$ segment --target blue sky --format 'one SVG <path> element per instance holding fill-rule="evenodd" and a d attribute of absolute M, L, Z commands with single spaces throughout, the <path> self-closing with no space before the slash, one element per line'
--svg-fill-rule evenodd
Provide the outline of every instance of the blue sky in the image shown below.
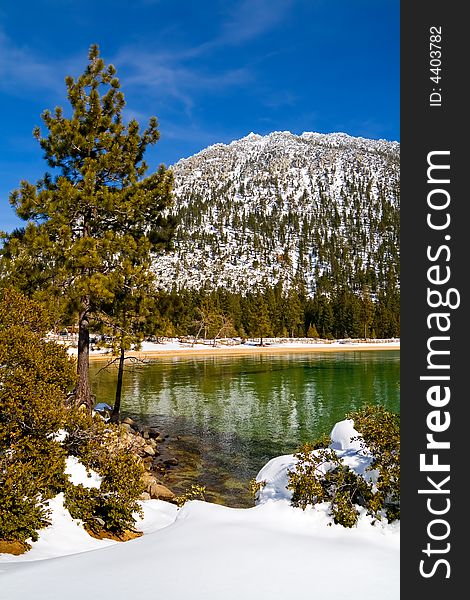
<path fill-rule="evenodd" d="M 192 0 L 17 0 L 0 6 L 0 229 L 8 231 L 21 224 L 8 203 L 9 194 L 24 179 L 35 182 L 47 169 L 38 144 L 31 135 L 34 127 L 42 124 L 40 116 L 44 109 L 67 105 L 64 79 L 66 75 L 78 76 L 86 66 L 89 45 L 97 43 L 106 62 L 115 64 L 127 102 L 126 117 L 136 117 L 143 127 L 153 114 L 159 119 L 161 139 L 145 156 L 152 172 L 161 162 L 168 166 L 216 142 L 229 142 L 253 132 L 261 134 L 287 130 L 299 134 L 305 131 L 329 132 L 342 131 L 355 136 L 399 140 L 399 0 L 207 0 L 199 3 Z"/>

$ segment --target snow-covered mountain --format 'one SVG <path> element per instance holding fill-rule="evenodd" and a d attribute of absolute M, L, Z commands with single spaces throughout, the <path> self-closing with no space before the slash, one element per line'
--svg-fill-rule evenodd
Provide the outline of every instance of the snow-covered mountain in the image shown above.
<path fill-rule="evenodd" d="M 399 283 L 399 143 L 351 137 L 343 133 L 323 134 L 308 132 L 299 136 L 286 132 L 275 132 L 265 136 L 252 134 L 228 144 L 216 144 L 189 158 L 181 160 L 174 165 L 176 203 L 173 210 L 178 218 L 174 253 L 156 257 L 154 268 L 162 288 L 222 288 L 244 292 L 281 282 L 285 288 L 304 282 L 309 293 L 344 285 L 359 290 L 366 285 L 376 291 Z"/>

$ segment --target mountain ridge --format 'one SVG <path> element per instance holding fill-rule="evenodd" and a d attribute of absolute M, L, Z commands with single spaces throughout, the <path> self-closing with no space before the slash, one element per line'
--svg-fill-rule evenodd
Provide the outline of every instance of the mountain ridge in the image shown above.
<path fill-rule="evenodd" d="M 154 269 L 161 289 L 225 289 L 244 293 L 282 283 L 286 288 L 304 286 L 308 296 L 346 286 L 359 293 L 366 286 L 374 293 L 399 284 L 399 142 L 358 138 L 341 132 L 328 134 L 305 132 L 300 135 L 277 131 L 263 136 L 253 133 L 227 144 L 214 144 L 194 155 L 180 160 L 172 166 L 175 177 L 175 205 L 172 211 L 178 220 L 173 253 L 155 256 Z"/>

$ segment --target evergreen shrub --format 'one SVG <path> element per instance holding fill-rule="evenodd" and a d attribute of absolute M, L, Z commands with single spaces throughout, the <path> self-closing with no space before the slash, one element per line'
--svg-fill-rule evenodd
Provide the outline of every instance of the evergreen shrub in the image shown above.
<path fill-rule="evenodd" d="M 295 455 L 297 462 L 294 470 L 288 472 L 288 489 L 292 490 L 292 505 L 303 509 L 324 502 L 328 503 L 330 512 L 335 523 L 352 528 L 357 522 L 360 507 L 364 507 L 368 514 L 378 519 L 385 517 L 391 522 L 400 518 L 400 453 L 399 416 L 379 406 L 367 406 L 359 411 L 348 414 L 347 418 L 352 419 L 356 430 L 361 434 L 357 437 L 362 447 L 361 452 L 372 457 L 371 463 L 367 469 L 373 476 L 368 480 L 355 472 L 342 462 L 336 451 L 328 446 L 328 439 L 324 437 L 311 444 L 305 444 Z"/>
<path fill-rule="evenodd" d="M 0 298 L 0 539 L 24 542 L 29 538 L 36 540 L 38 530 L 48 523 L 49 512 L 46 502 L 60 491 L 64 485 L 65 452 L 53 435 L 60 429 L 65 413 L 64 400 L 67 389 L 73 385 L 75 375 L 73 365 L 63 348 L 42 339 L 49 322 L 49 315 L 42 305 L 27 299 L 13 289 L 4 289 Z"/>
<path fill-rule="evenodd" d="M 100 488 L 87 488 L 69 483 L 65 486 L 65 504 L 74 518 L 81 519 L 87 528 L 93 532 L 106 531 L 118 535 L 135 526 L 135 515 L 141 514 L 141 508 L 137 501 L 145 487 L 142 478 L 143 468 L 138 458 L 132 451 L 130 444 L 116 425 L 104 422 L 100 416 L 91 416 L 81 409 L 71 409 L 65 427 L 67 434 L 64 443 L 70 456 L 76 456 L 87 469 L 95 471 L 101 478 Z"/>
<path fill-rule="evenodd" d="M 141 478 L 143 469 L 126 438 L 120 435 L 118 426 L 106 424 L 99 416 L 92 417 L 88 412 L 66 405 L 67 393 L 74 387 L 76 379 L 74 362 L 67 356 L 65 348 L 43 339 L 50 321 L 47 310 L 39 303 L 29 300 L 13 289 L 4 289 L 0 298 L 0 540 L 24 542 L 37 539 L 37 532 L 49 523 L 50 512 L 46 501 L 65 491 L 65 502 L 73 517 L 82 519 L 88 528 L 120 533 L 135 526 L 135 514 L 139 512 L 138 499 L 144 488 Z M 73 485 L 65 474 L 66 456 L 76 456 L 86 468 L 95 470 L 102 478 L 99 489 Z"/>

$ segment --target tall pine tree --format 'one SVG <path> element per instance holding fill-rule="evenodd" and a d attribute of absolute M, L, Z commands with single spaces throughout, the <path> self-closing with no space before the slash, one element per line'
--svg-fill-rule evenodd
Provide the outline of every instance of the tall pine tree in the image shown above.
<path fill-rule="evenodd" d="M 135 119 L 125 123 L 122 116 L 125 100 L 113 65 L 106 66 L 99 53 L 98 46 L 92 45 L 89 52 L 89 61 L 84 73 L 75 80 L 71 77 L 66 78 L 67 94 L 71 107 L 71 116 L 66 117 L 62 108 L 57 107 L 53 113 L 47 110 L 41 115 L 48 133 L 43 137 L 38 127 L 34 131 L 48 165 L 57 175 L 47 174 L 35 185 L 22 180 L 20 189 L 12 192 L 10 200 L 18 215 L 28 222 L 23 234 L 6 241 L 10 259 L 9 275 L 15 274 L 15 264 L 23 274 L 16 281 L 28 281 L 28 273 L 34 275 L 34 287 L 64 296 L 77 313 L 79 330 L 77 367 L 78 381 L 74 396 L 77 404 L 83 404 L 91 411 L 92 399 L 88 375 L 90 322 L 104 304 L 109 305 L 118 295 L 122 296 L 129 273 L 119 268 L 124 262 L 135 270 L 147 265 L 150 251 L 164 236 L 168 224 L 163 213 L 172 201 L 172 173 L 162 165 L 151 177 L 144 178 L 148 166 L 143 159 L 147 147 L 156 143 L 159 138 L 157 119 L 152 117 L 147 128 L 142 133 Z"/>

